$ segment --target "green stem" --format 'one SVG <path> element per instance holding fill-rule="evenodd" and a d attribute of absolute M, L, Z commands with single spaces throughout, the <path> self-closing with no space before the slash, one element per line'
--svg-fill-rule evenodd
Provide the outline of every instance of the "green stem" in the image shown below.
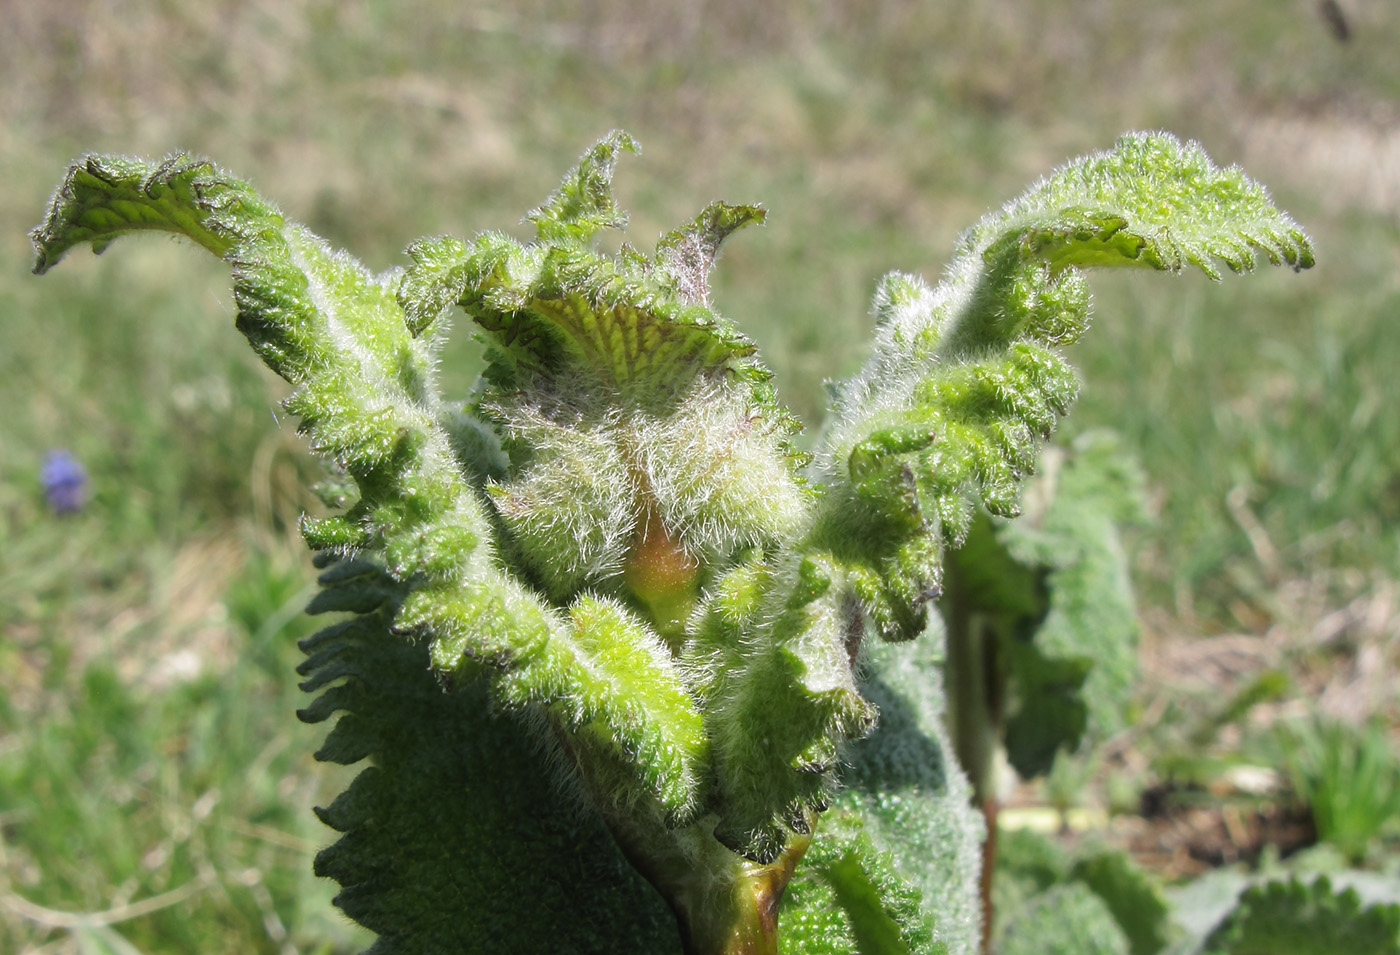
<path fill-rule="evenodd" d="M 985 614 L 965 611 L 955 593 L 952 597 L 947 633 L 947 661 L 950 728 L 956 754 L 973 788 L 975 801 L 979 804 L 994 795 L 994 758 L 999 743 L 1002 715 L 1000 684 L 1003 680 L 998 655 L 998 642 L 993 623 Z"/>
<path fill-rule="evenodd" d="M 980 884 L 983 921 L 983 952 L 990 951 L 994 914 L 991 891 L 996 847 L 996 824 L 999 807 L 995 793 L 994 760 L 1002 729 L 1005 675 L 993 618 L 972 609 L 957 584 L 956 575 L 949 575 L 947 638 L 947 679 L 950 729 L 956 754 L 973 787 L 974 801 L 986 819 L 987 833 L 983 846 L 982 870 Z"/>

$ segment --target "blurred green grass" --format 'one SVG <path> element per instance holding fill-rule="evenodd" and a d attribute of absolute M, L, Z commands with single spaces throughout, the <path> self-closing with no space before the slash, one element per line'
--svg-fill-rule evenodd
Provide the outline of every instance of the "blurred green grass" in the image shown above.
<path fill-rule="evenodd" d="M 1320 266 L 1301 276 L 1273 272 L 1214 285 L 1200 277 L 1094 276 L 1097 324 L 1075 352 L 1087 385 L 1069 428 L 1116 427 L 1149 472 L 1160 519 L 1137 543 L 1143 598 L 1177 629 L 1205 633 L 1314 625 L 1280 595 L 1289 580 L 1323 581 L 1319 616 L 1400 575 L 1400 416 L 1393 369 L 1400 366 L 1400 137 L 1400 75 L 1393 56 L 1400 10 L 1383 0 L 1353 0 L 1351 42 L 1337 42 L 1309 2 L 1096 2 L 1068 8 L 1050 0 L 996 0 L 960 5 L 834 0 L 656 5 L 634 0 L 495 2 L 256 2 L 238 5 L 141 0 L 112 7 L 68 2 L 11 6 L 0 45 L 0 331 L 0 740 L 0 895 L 67 912 L 107 912 L 189 885 L 199 890 L 168 908 L 112 926 L 142 952 L 350 950 L 355 941 L 309 873 L 311 851 L 328 838 L 307 810 L 339 782 L 309 760 L 316 735 L 295 724 L 294 639 L 307 625 L 289 613 L 310 577 L 291 528 L 315 469 L 273 407 L 281 392 L 234 331 L 226 273 L 199 250 L 153 239 L 122 243 L 112 263 L 80 252 L 42 283 L 28 274 L 27 229 L 70 158 L 84 151 L 205 153 L 255 184 L 297 218 L 378 268 L 403 261 L 402 248 L 417 235 L 517 226 L 582 148 L 616 125 L 631 130 L 646 149 L 619 169 L 618 187 L 640 245 L 717 198 L 767 203 L 771 224 L 733 241 L 716 276 L 716 303 L 758 340 L 786 398 L 811 427 L 820 422 L 823 382 L 860 364 L 874 281 L 892 267 L 937 277 L 958 231 L 1056 165 L 1134 128 L 1163 127 L 1202 141 L 1218 162 L 1242 161 L 1315 234 Z M 36 473 L 48 448 L 69 447 L 91 475 L 91 505 L 64 520 L 47 514 Z M 79 950 L 92 939 L 0 903 L 0 951 Z M 442 365 L 450 387 L 465 390 L 479 366 L 467 329 L 458 329 Z"/>

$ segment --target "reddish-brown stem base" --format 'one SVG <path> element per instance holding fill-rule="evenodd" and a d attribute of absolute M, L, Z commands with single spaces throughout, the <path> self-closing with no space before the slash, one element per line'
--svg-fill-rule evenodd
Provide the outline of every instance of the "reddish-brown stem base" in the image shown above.
<path fill-rule="evenodd" d="M 994 922 L 994 911 L 992 893 L 997 847 L 997 821 L 999 810 L 999 801 L 994 797 L 987 797 L 982 802 L 981 807 L 985 822 L 987 835 L 983 844 L 980 892 L 982 911 L 982 950 L 985 955 L 990 955 Z"/>

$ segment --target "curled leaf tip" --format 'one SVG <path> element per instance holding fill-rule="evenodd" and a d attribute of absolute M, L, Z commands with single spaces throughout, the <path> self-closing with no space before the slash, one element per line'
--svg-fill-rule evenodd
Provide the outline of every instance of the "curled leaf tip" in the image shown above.
<path fill-rule="evenodd" d="M 682 298 L 696 304 L 708 304 L 708 277 L 723 242 L 734 232 L 746 226 L 765 223 L 767 210 L 759 205 L 732 205 L 719 200 L 711 203 L 690 223 L 662 236 L 657 245 L 657 265 L 662 272 L 671 278 Z"/>
<path fill-rule="evenodd" d="M 640 154 L 640 146 L 626 131 L 614 130 L 589 149 L 566 175 L 559 186 L 542 205 L 526 215 L 526 221 L 535 222 L 541 240 L 569 240 L 586 241 L 601 229 L 625 227 L 627 215 L 616 206 L 612 188 L 612 180 L 617 158 L 622 151 Z"/>

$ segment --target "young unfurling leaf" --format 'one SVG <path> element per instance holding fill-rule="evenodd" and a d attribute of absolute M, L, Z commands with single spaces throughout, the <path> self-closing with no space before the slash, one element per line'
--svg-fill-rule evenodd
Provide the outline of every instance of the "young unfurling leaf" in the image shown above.
<path fill-rule="evenodd" d="M 1162 134 L 1125 136 L 1114 150 L 1071 164 L 965 234 L 943 285 L 892 273 L 877 291 L 875 346 L 861 373 L 837 388 L 833 415 L 812 462 L 789 442 L 798 425 L 782 406 L 752 342 L 712 307 L 708 277 L 728 236 L 765 218 L 762 207 L 714 202 L 646 253 L 629 244 L 606 256 L 592 240 L 627 223 L 611 189 L 617 159 L 638 147 L 620 131 L 595 143 L 534 212 L 535 239 L 521 242 L 496 232 L 410 244 L 408 268 L 375 275 L 283 216 L 245 184 L 206 162 L 179 156 L 157 163 L 91 156 L 71 168 L 34 238 L 38 273 L 80 243 L 100 251 L 125 233 L 159 230 L 189 237 L 231 266 L 238 327 L 267 365 L 295 386 L 286 404 L 342 486 L 326 496 L 330 513 L 305 518 L 302 531 L 325 571 L 312 611 L 350 615 L 307 642 L 308 721 L 340 715 L 319 757 L 371 766 L 321 815 L 343 837 L 316 864 L 344 887 L 338 904 L 381 936 L 374 952 L 680 950 L 692 955 L 826 951 L 970 954 L 978 947 L 977 870 L 982 824 L 952 753 L 932 645 L 868 648 L 867 633 L 902 642 L 919 636 L 946 581 L 947 550 L 1021 511 L 1022 486 L 1080 385 L 1063 352 L 1088 326 L 1087 266 L 1250 270 L 1261 259 L 1302 269 L 1312 263 L 1307 237 L 1247 177 Z M 1024 671 L 1045 677 L 1025 707 L 1103 679 L 1079 658 L 1093 638 L 1064 631 L 1095 615 L 1052 599 L 1046 626 L 1061 621 Z M 435 354 L 455 308 L 475 324 L 488 367 L 466 405 L 445 402 L 436 389 Z M 1053 588 L 1093 604 L 1101 553 L 1090 547 L 1038 559 Z M 1051 732 L 1017 748 L 1042 756 L 1075 735 L 1062 721 L 1040 720 Z M 1034 551 L 1044 540 L 1007 532 L 991 542 Z M 1066 518 L 1094 533 L 1104 525 L 1087 512 Z"/>

